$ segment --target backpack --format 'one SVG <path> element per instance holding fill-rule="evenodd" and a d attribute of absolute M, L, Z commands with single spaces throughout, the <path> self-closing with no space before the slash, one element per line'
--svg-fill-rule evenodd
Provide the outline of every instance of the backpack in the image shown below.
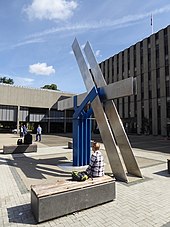
<path fill-rule="evenodd" d="M 22 145 L 22 139 L 18 139 L 17 141 L 17 145 Z"/>
<path fill-rule="evenodd" d="M 86 172 L 82 172 L 74 171 L 72 173 L 72 180 L 75 181 L 84 181 L 88 179 L 89 178 Z"/>

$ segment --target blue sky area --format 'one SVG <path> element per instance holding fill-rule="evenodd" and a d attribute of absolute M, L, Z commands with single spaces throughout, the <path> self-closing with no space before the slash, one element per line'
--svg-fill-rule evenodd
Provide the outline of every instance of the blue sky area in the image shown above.
<path fill-rule="evenodd" d="M 47 84 L 55 83 L 60 90 L 73 93 L 81 93 L 86 91 L 85 87 L 74 56 L 71 47 L 75 37 L 76 37 L 82 47 L 88 41 L 90 41 L 98 63 L 121 51 L 146 37 L 150 36 L 152 32 L 151 25 L 151 14 L 153 14 L 153 30 L 156 32 L 170 24 L 170 0 L 118 0 L 74 0 L 70 1 L 66 0 L 1 0 L 0 5 L 0 76 L 5 76 L 14 80 L 14 84 L 29 87 L 39 88 Z"/>

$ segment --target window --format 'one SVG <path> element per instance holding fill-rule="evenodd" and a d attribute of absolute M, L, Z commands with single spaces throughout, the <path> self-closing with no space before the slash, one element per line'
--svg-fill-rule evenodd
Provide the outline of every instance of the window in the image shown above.
<path fill-rule="evenodd" d="M 114 58 L 112 56 L 112 82 L 114 82 Z"/>
<path fill-rule="evenodd" d="M 169 97 L 170 95 L 169 85 L 169 81 L 170 80 L 166 81 L 166 96 Z"/>
<path fill-rule="evenodd" d="M 157 98 L 160 98 L 160 88 L 158 88 L 157 91 Z"/>
<path fill-rule="evenodd" d="M 160 77 L 160 69 L 156 69 L 156 76 L 158 80 Z"/>
<path fill-rule="evenodd" d="M 148 80 L 151 81 L 151 72 L 148 72 Z"/>
<path fill-rule="evenodd" d="M 165 66 L 165 76 L 168 76 L 169 74 L 169 66 Z"/>
<path fill-rule="evenodd" d="M 119 55 L 117 55 L 117 74 L 119 74 Z"/>
<path fill-rule="evenodd" d="M 155 39 L 158 40 L 159 39 L 159 35 L 158 31 L 155 35 Z"/>
<path fill-rule="evenodd" d="M 128 71 L 130 68 L 130 49 L 128 49 Z"/>
<path fill-rule="evenodd" d="M 156 68 L 160 67 L 159 66 L 159 44 L 157 44 L 156 47 Z"/>
<path fill-rule="evenodd" d="M 169 56 L 168 55 L 168 43 L 165 43 L 164 50 L 165 51 L 165 55 Z"/>
<path fill-rule="evenodd" d="M 150 37 L 148 37 L 147 39 L 148 47 L 150 44 Z"/>
<path fill-rule="evenodd" d="M 170 118 L 170 102 L 167 102 L 167 118 Z"/>

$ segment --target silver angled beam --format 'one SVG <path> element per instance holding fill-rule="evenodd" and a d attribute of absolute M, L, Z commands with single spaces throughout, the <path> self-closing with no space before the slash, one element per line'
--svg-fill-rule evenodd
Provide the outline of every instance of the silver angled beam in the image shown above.
<path fill-rule="evenodd" d="M 105 111 L 108 118 L 116 139 L 116 141 L 119 147 L 128 173 L 139 177 L 142 177 L 142 175 L 137 162 L 133 153 L 132 149 L 125 131 L 123 125 L 116 108 L 114 102 L 110 100 L 106 102 L 105 107 Z M 99 87 L 105 86 L 107 85 L 104 78 L 99 66 L 96 60 L 89 42 L 87 42 L 84 48 L 85 55 L 90 66 L 94 79 L 95 82 L 98 88 Z"/>
<path fill-rule="evenodd" d="M 102 98 L 103 100 L 101 101 L 107 100 L 111 100 L 117 98 L 133 95 L 134 93 L 134 85 L 135 83 L 133 78 L 131 76 L 130 78 L 124 79 L 124 80 L 109 84 L 109 85 L 101 87 L 100 90 L 100 94 L 102 94 L 103 98 Z M 58 110 L 63 110 L 73 108 L 73 102 L 74 96 L 60 101 L 58 103 Z M 87 93 L 81 93 L 83 94 L 76 95 L 77 99 L 77 105 L 79 106 L 87 95 Z"/>
<path fill-rule="evenodd" d="M 128 181 L 126 173 L 123 165 L 121 161 L 117 147 L 109 124 L 105 113 L 102 106 L 99 96 L 97 96 L 93 101 L 91 105 L 92 105 L 93 110 L 96 120 L 98 124 L 101 135 L 108 157 L 112 171 L 116 179 L 123 181 Z M 95 85 L 88 68 L 82 53 L 79 45 L 76 39 L 75 39 L 72 45 L 72 48 L 74 53 L 81 73 L 87 90 L 89 93 L 91 90 Z"/>

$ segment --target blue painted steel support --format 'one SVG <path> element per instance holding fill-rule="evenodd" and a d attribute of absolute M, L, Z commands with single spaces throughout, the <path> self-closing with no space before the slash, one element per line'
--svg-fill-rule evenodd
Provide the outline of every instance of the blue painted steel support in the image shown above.
<path fill-rule="evenodd" d="M 79 166 L 79 154 L 78 150 L 79 138 L 79 120 L 75 118 L 73 118 L 73 165 L 75 166 Z M 77 104 L 77 98 L 78 97 L 74 96 L 74 109 L 76 112 Z"/>
<path fill-rule="evenodd" d="M 75 111 L 73 115 L 73 165 L 76 166 L 81 166 L 89 164 L 90 158 L 91 137 L 91 120 L 89 119 L 92 113 L 92 108 L 90 108 L 86 113 L 84 110 L 85 107 L 88 103 L 93 101 L 94 99 L 98 94 L 96 87 L 94 87 L 89 93 L 83 101 L 79 107 L 77 107 L 77 98 L 78 97 L 74 96 L 74 109 Z"/>

